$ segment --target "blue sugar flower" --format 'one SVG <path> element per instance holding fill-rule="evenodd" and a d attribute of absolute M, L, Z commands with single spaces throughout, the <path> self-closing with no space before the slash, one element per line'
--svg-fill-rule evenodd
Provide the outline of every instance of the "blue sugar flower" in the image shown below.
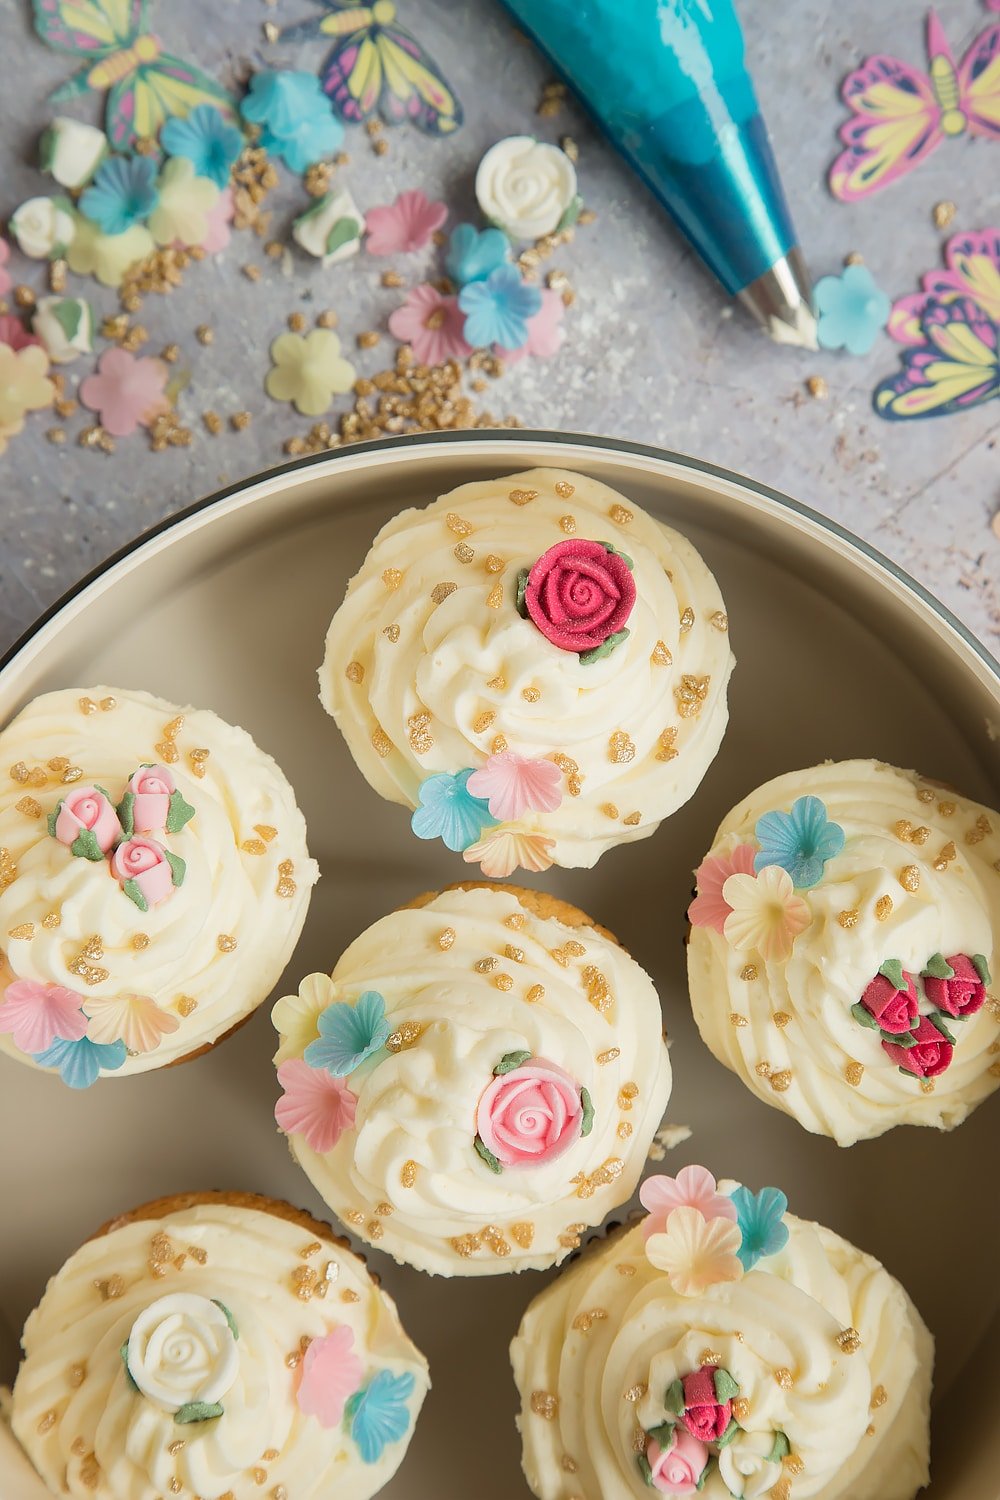
<path fill-rule="evenodd" d="M 350 1424 L 350 1431 L 364 1462 L 370 1465 L 378 1462 L 386 1446 L 403 1438 L 410 1426 L 410 1413 L 406 1403 L 413 1391 L 415 1382 L 412 1374 L 393 1375 L 388 1369 L 383 1369 L 364 1387 L 347 1401 L 345 1412 Z"/>
<path fill-rule="evenodd" d="M 819 314 L 817 336 L 820 346 L 827 349 L 845 349 L 852 355 L 865 355 L 873 346 L 878 334 L 887 324 L 892 306 L 891 299 L 877 286 L 868 268 L 860 264 L 846 266 L 841 276 L 825 276 L 816 283 L 814 290 L 815 305 Z"/>
<path fill-rule="evenodd" d="M 491 271 L 486 279 L 471 282 L 461 289 L 458 300 L 460 309 L 466 314 L 465 335 L 466 341 L 476 347 L 483 347 L 495 343 L 508 350 L 520 349 L 526 342 L 528 335 L 527 322 L 541 310 L 542 298 L 539 288 L 524 284 L 517 266 L 505 263 Z"/>
<path fill-rule="evenodd" d="M 740 1186 L 730 1195 L 737 1210 L 738 1225 L 742 1235 L 742 1242 L 737 1253 L 745 1271 L 750 1271 L 760 1258 L 778 1253 L 788 1241 L 789 1231 L 782 1219 L 788 1208 L 787 1197 L 781 1190 L 767 1186 L 755 1195 L 744 1186 Z"/>
<path fill-rule="evenodd" d="M 771 812 L 764 815 L 756 822 L 755 833 L 761 847 L 754 860 L 754 869 L 757 874 L 766 866 L 779 866 L 789 874 L 796 889 L 807 889 L 817 884 L 823 875 L 825 863 L 844 848 L 845 836 L 842 827 L 828 819 L 825 804 L 816 796 L 806 796 L 795 800 L 790 813 Z"/>
<path fill-rule="evenodd" d="M 475 797 L 467 790 L 468 779 L 473 773 L 470 767 L 454 774 L 444 772 L 429 777 L 419 787 L 419 806 L 412 815 L 411 826 L 414 833 L 422 839 L 440 838 L 451 851 L 461 852 L 477 841 L 482 831 L 499 821 L 489 813 L 488 799 Z"/>
<path fill-rule="evenodd" d="M 366 990 L 354 1003 L 336 1002 L 327 1007 L 318 1018 L 319 1039 L 310 1043 L 302 1054 L 309 1067 L 326 1070 L 332 1077 L 345 1077 L 355 1070 L 367 1058 L 384 1046 L 390 1034 L 390 1026 L 385 1017 L 385 1003 L 381 993 Z"/>
<path fill-rule="evenodd" d="M 510 241 L 501 230 L 492 227 L 478 232 L 472 224 L 462 223 L 452 231 L 445 259 L 445 267 L 452 280 L 459 286 L 486 279 L 492 271 L 509 261 L 511 253 Z"/>
<path fill-rule="evenodd" d="M 44 1051 L 34 1055 L 34 1061 L 44 1067 L 58 1068 L 62 1081 L 73 1089 L 89 1088 L 98 1078 L 101 1070 L 116 1071 L 125 1063 L 127 1055 L 126 1045 L 120 1040 L 110 1044 L 97 1044 L 86 1037 L 74 1041 L 57 1039 Z"/>
<path fill-rule="evenodd" d="M 108 235 L 118 235 L 146 219 L 156 207 L 159 197 L 156 185 L 157 165 L 149 158 L 136 156 L 130 158 L 112 157 L 103 162 L 96 172 L 93 182 L 80 197 L 79 206 L 81 213 Z"/>
<path fill-rule="evenodd" d="M 168 155 L 184 157 L 192 162 L 197 176 L 211 180 L 221 189 L 229 185 L 230 169 L 242 150 L 243 138 L 241 131 L 227 121 L 216 107 L 203 103 L 190 112 L 186 118 L 172 117 L 163 126 L 160 137 L 161 146 Z"/>
<path fill-rule="evenodd" d="M 240 105 L 243 118 L 261 127 L 260 144 L 266 151 L 283 159 L 294 172 L 301 172 L 338 148 L 343 138 L 343 126 L 334 113 L 332 105 L 315 75 L 303 71 L 280 70 L 259 72 L 252 76 L 249 93 Z"/>

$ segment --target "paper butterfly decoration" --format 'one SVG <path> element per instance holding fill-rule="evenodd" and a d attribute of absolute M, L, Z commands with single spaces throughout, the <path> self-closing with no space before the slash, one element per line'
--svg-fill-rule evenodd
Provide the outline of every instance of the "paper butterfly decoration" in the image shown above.
<path fill-rule="evenodd" d="M 356 6 L 345 0 L 314 0 L 327 11 L 326 15 L 288 26 L 280 33 L 283 41 L 323 36 L 337 39 L 320 72 L 322 87 L 343 119 L 351 124 L 363 121 L 376 111 L 388 125 L 410 122 L 427 133 L 446 135 L 460 126 L 463 119 L 461 105 L 432 60 L 410 34 L 395 23 L 396 11 L 394 0 L 376 0 L 369 6 Z"/>
<path fill-rule="evenodd" d="M 834 196 L 847 202 L 860 199 L 891 183 L 915 167 L 947 137 L 967 133 L 1000 141 L 1000 24 L 991 25 L 979 35 L 957 65 L 936 13 L 930 10 L 927 20 L 928 75 L 895 58 L 880 54 L 869 58 L 843 81 L 842 97 L 854 115 L 838 131 L 845 148 L 830 167 L 829 186 Z"/>
<path fill-rule="evenodd" d="M 232 97 L 203 71 L 163 51 L 159 39 L 146 30 L 148 0 L 33 0 L 35 30 L 50 48 L 84 60 L 80 69 L 50 97 L 58 103 L 87 92 L 108 90 L 106 131 L 113 149 L 127 149 L 138 138 L 155 137 L 168 115 L 184 116 L 200 103 L 215 105 L 229 118 L 236 118 Z"/>

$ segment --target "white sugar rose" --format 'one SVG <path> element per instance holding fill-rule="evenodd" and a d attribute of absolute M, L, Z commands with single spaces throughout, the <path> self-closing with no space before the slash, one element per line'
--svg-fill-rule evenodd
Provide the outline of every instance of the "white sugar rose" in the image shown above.
<path fill-rule="evenodd" d="M 190 1404 L 217 1404 L 233 1385 L 240 1369 L 234 1327 L 224 1308 L 210 1299 L 194 1294 L 178 1293 L 162 1297 L 147 1307 L 134 1322 L 125 1350 L 127 1369 L 139 1391 L 166 1412 L 177 1413 Z"/>
<path fill-rule="evenodd" d="M 71 204 L 63 198 L 36 197 L 21 204 L 9 221 L 9 228 L 22 252 L 31 258 L 48 259 L 63 256 L 74 237 L 75 228 Z"/>
<path fill-rule="evenodd" d="M 719 1469 L 721 1477 L 736 1500 L 756 1500 L 767 1493 L 782 1475 L 781 1462 L 769 1457 L 775 1448 L 775 1432 L 748 1432 L 740 1431 L 719 1454 Z"/>
<path fill-rule="evenodd" d="M 321 259 L 326 268 L 359 252 L 364 219 L 348 190 L 330 192 L 293 222 L 292 237 L 308 253 Z"/>
<path fill-rule="evenodd" d="M 79 189 L 87 185 L 110 150 L 109 143 L 103 131 L 89 124 L 67 117 L 58 116 L 43 133 L 40 144 L 40 166 L 62 186 L 72 189 Z"/>
<path fill-rule="evenodd" d="M 498 141 L 484 156 L 477 171 L 475 186 L 477 201 L 486 218 L 516 240 L 535 240 L 573 221 L 579 208 L 575 168 L 566 153 L 554 145 L 538 142 L 528 136 L 515 136 Z"/>
<path fill-rule="evenodd" d="M 93 350 L 93 315 L 88 302 L 84 299 L 53 297 L 40 298 L 32 319 L 33 330 L 40 337 L 51 360 L 57 364 L 67 363 Z"/>

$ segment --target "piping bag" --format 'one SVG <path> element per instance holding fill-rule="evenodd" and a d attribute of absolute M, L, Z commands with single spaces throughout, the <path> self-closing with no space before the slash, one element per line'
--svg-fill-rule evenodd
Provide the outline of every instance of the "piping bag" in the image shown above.
<path fill-rule="evenodd" d="M 745 66 L 743 35 L 731 0 L 501 0 L 520 28 L 529 35 L 581 100 L 598 125 L 649 188 L 730 295 L 737 296 L 776 341 L 816 349 L 816 331 L 808 272 L 800 251 L 753 85 Z"/>

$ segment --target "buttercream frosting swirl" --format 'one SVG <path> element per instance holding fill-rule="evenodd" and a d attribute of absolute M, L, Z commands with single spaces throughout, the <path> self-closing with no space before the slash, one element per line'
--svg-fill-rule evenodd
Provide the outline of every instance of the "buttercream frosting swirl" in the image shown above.
<path fill-rule="evenodd" d="M 689 985 L 695 1018 L 705 1042 L 760 1098 L 792 1115 L 810 1131 L 830 1135 L 844 1146 L 904 1123 L 952 1129 L 1000 1084 L 996 1053 L 1000 1007 L 991 995 L 965 1020 L 939 1013 L 931 999 L 936 986 L 923 976 L 936 957 L 977 956 L 994 975 L 1000 955 L 1000 815 L 914 773 L 871 761 L 832 762 L 784 775 L 758 788 L 722 821 L 708 858 L 721 857 L 723 874 L 736 851 L 756 848 L 755 829 L 764 815 L 789 812 L 802 797 L 820 798 L 828 818 L 845 835 L 842 849 L 826 860 L 817 883 L 794 892 L 794 901 L 804 903 L 805 926 L 790 939 L 789 952 L 766 957 L 752 947 L 734 945 L 723 931 L 700 923 L 695 905 L 688 952 Z M 887 964 L 901 986 L 909 979 L 913 998 L 900 987 L 901 1002 L 919 1010 L 920 1040 L 930 1040 L 935 1060 L 927 1077 L 901 1067 L 907 1053 L 857 1009 L 867 989 Z M 932 1026 L 931 1014 L 943 1023 L 954 1047 Z M 722 885 L 723 899 L 733 894 L 733 880 Z"/>
<path fill-rule="evenodd" d="M 352 1123 L 329 1150 L 314 1150 L 302 1129 L 289 1133 L 291 1150 L 329 1206 L 360 1235 L 416 1268 L 440 1274 L 484 1275 L 553 1265 L 578 1245 L 581 1232 L 631 1195 L 669 1098 L 671 1075 L 658 998 L 647 974 L 608 935 L 535 914 L 508 888 L 449 889 L 419 907 L 397 911 L 375 923 L 348 948 L 329 978 L 315 974 L 273 1008 L 273 1021 L 281 1036 L 277 1064 L 310 1057 L 322 1014 L 373 994 L 384 1003 L 389 1039 L 342 1078 L 354 1100 Z M 497 1077 L 513 1081 L 510 1096 L 492 1100 Z"/>
<path fill-rule="evenodd" d="M 405 510 L 382 529 L 332 621 L 320 676 L 322 702 L 336 720 L 362 772 L 381 795 L 415 809 L 422 783 L 436 774 L 480 769 L 497 752 L 555 762 L 562 772 L 561 795 L 555 809 L 529 811 L 511 826 L 520 833 L 553 841 L 545 859 L 566 866 L 591 866 L 608 847 L 647 836 L 692 795 L 718 748 L 727 722 L 726 687 L 733 664 L 724 605 L 715 581 L 691 543 L 600 482 L 564 470 L 538 469 L 517 475 L 464 485 L 421 510 Z M 572 536 L 612 547 L 629 558 L 636 594 L 624 638 L 597 660 L 560 647 L 518 611 L 518 579 L 554 546 Z"/>
<path fill-rule="evenodd" d="M 148 694 L 103 686 L 50 693 L 33 700 L 0 735 L 0 1017 L 8 1014 L 2 998 L 12 990 L 22 1008 L 58 992 L 75 995 L 87 1018 L 86 1041 L 130 1051 L 112 1076 L 132 1074 L 173 1062 L 216 1040 L 255 1008 L 278 979 L 301 931 L 318 868 L 307 852 L 304 821 L 281 769 L 244 732 L 205 710 L 182 709 Z M 34 1066 L 32 1057 L 15 1042 L 19 1032 L 9 1017 L 0 1033 L 0 1050 Z M 93 824 L 90 853 L 82 858 L 69 848 L 81 819 Z M 120 827 L 111 804 L 129 821 L 156 825 L 152 839 Z M 171 786 L 187 806 L 165 829 L 158 822 L 170 807 Z M 93 795 L 73 798 L 77 787 L 93 788 Z M 130 882 L 129 850 L 139 878 Z"/>
<path fill-rule="evenodd" d="M 521 1405 L 524 1474 L 539 1500 L 563 1500 L 567 1490 L 614 1500 L 650 1495 L 638 1458 L 647 1448 L 647 1434 L 671 1417 L 665 1402 L 672 1383 L 706 1364 L 727 1371 L 740 1389 L 732 1410 L 741 1430 L 708 1471 L 700 1493 L 708 1500 L 731 1500 L 724 1474 L 747 1479 L 746 1496 L 791 1490 L 798 1500 L 910 1500 L 928 1477 L 928 1407 L 933 1348 L 931 1338 L 903 1288 L 873 1259 L 822 1227 L 785 1215 L 789 1242 L 737 1282 L 713 1286 L 700 1297 L 680 1296 L 646 1256 L 642 1227 L 609 1235 L 533 1300 L 510 1349 Z M 786 1457 L 768 1461 L 762 1450 L 778 1431 L 786 1437 Z"/>
<path fill-rule="evenodd" d="M 208 1201 L 128 1223 L 82 1246 L 53 1278 L 23 1330 L 24 1357 L 13 1392 L 11 1427 L 51 1492 L 89 1500 L 149 1500 L 170 1494 L 216 1500 L 225 1494 L 284 1493 L 305 1500 L 336 1494 L 348 1500 L 366 1500 L 385 1484 L 401 1461 L 428 1384 L 425 1362 L 402 1330 L 394 1305 L 344 1243 L 318 1239 L 301 1225 L 258 1207 Z M 366 1384 L 382 1372 L 406 1378 L 402 1437 L 386 1443 L 375 1460 L 364 1458 L 349 1421 L 329 1427 L 298 1403 L 306 1352 L 333 1333 L 352 1350 L 351 1374 Z M 200 1420 L 183 1402 L 216 1401 L 222 1414 Z"/>

